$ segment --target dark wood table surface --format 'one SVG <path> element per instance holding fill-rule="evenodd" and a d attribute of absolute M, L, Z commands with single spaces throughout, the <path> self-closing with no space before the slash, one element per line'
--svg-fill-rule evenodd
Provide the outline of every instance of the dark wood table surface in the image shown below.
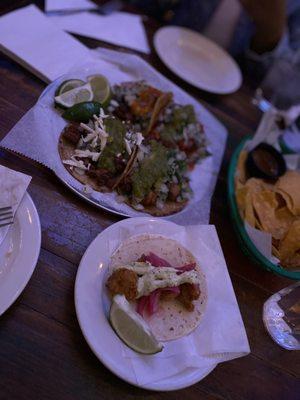
<path fill-rule="evenodd" d="M 51 171 L 32 161 L 1 150 L 0 157 L 1 164 L 33 176 L 29 191 L 35 203 L 40 217 L 42 230 L 42 246 L 37 266 L 29 283 L 19 298 L 0 318 L 0 399 L 10 400 L 33 399 L 69 400 L 112 399 L 166 399 L 170 400 L 223 399 L 300 399 L 300 352 L 283 350 L 273 342 L 264 328 L 262 318 L 262 307 L 267 298 L 275 292 L 291 284 L 290 280 L 269 273 L 252 263 L 241 251 L 230 220 L 226 196 L 226 173 L 233 150 L 245 135 L 253 133 L 262 114 L 251 104 L 252 89 L 245 83 L 234 95 L 216 96 L 201 91 L 185 83 L 170 72 L 158 58 L 152 48 L 151 54 L 143 57 L 169 78 L 196 98 L 227 127 L 229 135 L 223 163 L 213 198 L 210 222 L 216 226 L 247 332 L 251 349 L 251 355 L 218 365 L 212 373 L 200 382 L 187 389 L 167 393 L 146 391 L 125 383 L 104 367 L 89 348 L 79 328 L 74 305 L 74 285 L 78 264 L 86 249 L 96 235 L 112 224 L 120 220 L 118 217 L 95 208 L 77 197 L 63 186 Z M 0 61 L 0 140 L 4 137 L 19 119 L 34 105 L 45 86 L 43 82 L 2 54 Z M 28 1 L 12 1 L 2 0 L 0 7 L 1 14 L 20 6 L 27 5 Z M 159 25 L 152 20 L 147 18 L 145 25 L 151 44 L 153 34 Z M 95 40 L 79 37 L 77 38 L 90 47 L 101 46 L 115 48 Z M 42 2 L 36 2 L 42 8 Z"/>

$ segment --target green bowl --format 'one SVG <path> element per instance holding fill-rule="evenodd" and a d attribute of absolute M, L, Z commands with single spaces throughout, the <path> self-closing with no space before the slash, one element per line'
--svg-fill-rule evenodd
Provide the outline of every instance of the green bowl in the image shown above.
<path fill-rule="evenodd" d="M 265 269 L 273 272 L 284 277 L 296 280 L 300 280 L 300 272 L 289 271 L 281 266 L 271 262 L 259 251 L 253 243 L 244 227 L 244 222 L 240 216 L 236 200 L 235 193 L 234 177 L 240 152 L 244 147 L 245 143 L 251 138 L 248 135 L 239 145 L 236 149 L 231 159 L 228 172 L 227 193 L 231 216 L 233 223 L 234 229 L 236 232 L 238 239 L 243 251 L 251 260 Z"/>

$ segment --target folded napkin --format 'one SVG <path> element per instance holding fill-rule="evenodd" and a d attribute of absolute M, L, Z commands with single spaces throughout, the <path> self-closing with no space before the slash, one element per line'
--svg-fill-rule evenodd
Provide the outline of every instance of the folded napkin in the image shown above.
<path fill-rule="evenodd" d="M 146 53 L 150 53 L 150 49 L 144 27 L 140 16 L 124 12 L 117 12 L 104 16 L 86 12 L 85 12 L 62 16 L 48 16 L 48 19 L 62 29 L 66 31 L 104 41 L 120 46 L 126 47 Z"/>
<path fill-rule="evenodd" d="M 154 355 L 142 355 L 133 351 L 120 342 L 120 354 L 129 361 L 137 384 L 141 386 L 158 381 L 167 379 L 183 373 L 190 369 L 210 370 L 219 363 L 247 355 L 250 351 L 247 337 L 226 265 L 215 227 L 211 225 L 195 225 L 184 227 L 173 224 L 164 223 L 160 229 L 160 234 L 178 241 L 192 253 L 197 258 L 202 269 L 205 274 L 208 288 L 207 305 L 203 319 L 198 327 L 190 335 L 174 341 L 164 343 L 164 350 Z M 134 224 L 130 228 L 121 226 L 117 236 L 114 231 L 109 241 L 108 251 L 111 255 L 121 242 L 132 236 L 147 233 L 157 233 L 157 223 L 152 224 L 147 221 L 147 223 Z"/>
<path fill-rule="evenodd" d="M 0 208 L 4 207 L 11 206 L 15 215 L 15 213 L 24 195 L 31 180 L 31 177 L 22 173 L 15 171 L 0 165 Z M 0 244 L 1 244 L 10 226 L 0 228 Z"/>
<path fill-rule="evenodd" d="M 50 21 L 36 6 L 31 5 L 12 12 L 0 17 L 0 49 L 6 54 L 11 57 L 46 82 L 50 82 L 65 73 L 73 67 L 81 63 L 90 59 L 90 50 L 70 35 L 64 32 Z"/>
<path fill-rule="evenodd" d="M 48 11 L 68 10 L 73 9 L 96 8 L 98 8 L 96 4 L 89 0 L 70 0 L 66 1 L 58 0 L 46 0 L 45 3 L 45 10 Z"/>

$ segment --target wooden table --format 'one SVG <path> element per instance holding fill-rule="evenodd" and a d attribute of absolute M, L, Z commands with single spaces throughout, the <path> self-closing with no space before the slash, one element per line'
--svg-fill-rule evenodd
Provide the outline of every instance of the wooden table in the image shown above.
<path fill-rule="evenodd" d="M 36 269 L 28 285 L 20 297 L 0 319 L 0 399 L 10 400 L 31 399 L 72 399 L 157 399 L 205 400 L 220 399 L 300 399 L 300 353 L 283 350 L 271 340 L 264 328 L 262 320 L 262 308 L 265 301 L 270 295 L 293 282 L 266 272 L 252 263 L 241 251 L 230 220 L 228 206 L 226 202 L 226 172 L 232 152 L 244 135 L 253 133 L 261 115 L 251 103 L 252 90 L 245 83 L 237 93 L 226 96 L 214 96 L 200 91 L 185 83 L 170 72 L 152 51 L 151 55 L 143 57 L 169 78 L 199 100 L 206 107 L 228 128 L 229 134 L 225 155 L 212 203 L 211 223 L 216 225 L 252 350 L 249 356 L 220 364 L 210 375 L 194 386 L 180 391 L 167 393 L 155 393 L 136 388 L 122 381 L 105 368 L 88 347 L 77 322 L 73 297 L 74 284 L 78 264 L 87 247 L 96 235 L 112 224 L 118 221 L 118 217 L 90 206 L 65 188 L 51 171 L 32 161 L 0 150 L 0 164 L 33 176 L 29 191 L 35 203 L 40 217 L 42 229 L 42 247 Z M 34 105 L 45 85 L 31 74 L 7 58 L 0 56 L 0 139 L 4 137 L 19 119 Z M 15 1 L 1 0 L 0 13 L 28 4 L 28 1 Z M 152 19 L 145 22 L 150 41 L 158 26 Z M 112 47 L 96 41 L 80 38 L 86 45 Z M 42 7 L 42 2 L 36 2 Z"/>

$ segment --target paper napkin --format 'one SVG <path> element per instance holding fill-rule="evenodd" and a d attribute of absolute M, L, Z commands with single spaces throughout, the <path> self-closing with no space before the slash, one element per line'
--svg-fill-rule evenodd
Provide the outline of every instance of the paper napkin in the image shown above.
<path fill-rule="evenodd" d="M 70 15 L 58 16 L 48 16 L 49 20 L 54 23 L 60 28 L 66 31 L 108 42 L 120 46 L 126 47 L 146 53 L 150 53 L 150 50 L 142 20 L 140 16 L 124 12 L 117 12 L 104 16 L 88 12 L 83 12 Z"/>
<path fill-rule="evenodd" d="M 250 350 L 246 333 L 227 268 L 215 227 L 211 225 L 195 225 L 184 227 L 164 222 L 157 228 L 158 223 L 144 222 L 142 218 L 140 223 L 137 219 L 131 226 L 120 227 L 117 235 L 115 231 L 110 234 L 108 250 L 110 255 L 125 240 L 133 236 L 143 234 L 159 234 L 177 241 L 190 251 L 197 259 L 202 270 L 206 276 L 207 288 L 207 304 L 205 314 L 198 328 L 189 335 L 174 341 L 165 342 L 163 351 L 154 355 L 142 355 L 130 349 L 120 341 L 120 351 L 130 363 L 137 384 L 142 386 L 154 382 L 167 379 L 183 373 L 188 369 L 209 369 L 224 361 L 247 355 Z"/>
<path fill-rule="evenodd" d="M 46 0 L 45 3 L 45 10 L 48 11 L 68 10 L 72 9 L 97 8 L 96 4 L 89 0 L 70 0 L 66 1 L 60 0 Z"/>
<path fill-rule="evenodd" d="M 13 213 L 15 213 L 24 195 L 31 180 L 31 177 L 22 173 L 15 171 L 0 165 L 0 208 L 4 207 L 11 206 L 13 210 Z M 8 227 L 0 227 L 0 244 L 1 244 L 8 230 Z"/>
<path fill-rule="evenodd" d="M 50 21 L 36 6 L 31 5 L 12 12 L 0 17 L 0 49 L 6 54 L 11 57 L 46 82 L 52 81 L 68 71 L 75 66 L 90 59 L 90 50 L 70 35 L 64 32 Z"/>

